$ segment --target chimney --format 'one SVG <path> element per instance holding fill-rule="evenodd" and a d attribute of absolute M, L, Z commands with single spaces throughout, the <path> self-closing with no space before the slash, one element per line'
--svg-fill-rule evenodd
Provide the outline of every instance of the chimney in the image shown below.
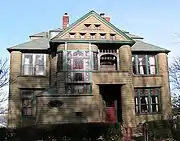
<path fill-rule="evenodd" d="M 63 24 L 62 22 L 63 26 L 62 29 L 68 28 L 67 27 L 69 24 L 69 16 L 66 12 L 63 16 L 63 22 L 62 20 Z"/>
<path fill-rule="evenodd" d="M 105 16 L 106 21 L 110 22 L 110 16 Z"/>

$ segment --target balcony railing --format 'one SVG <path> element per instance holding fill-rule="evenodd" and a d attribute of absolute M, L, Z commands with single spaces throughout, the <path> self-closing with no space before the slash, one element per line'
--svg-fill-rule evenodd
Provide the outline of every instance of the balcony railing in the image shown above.
<path fill-rule="evenodd" d="M 46 71 L 45 70 L 45 66 L 43 65 L 36 65 L 24 64 L 22 67 L 22 75 L 25 76 L 44 76 Z"/>

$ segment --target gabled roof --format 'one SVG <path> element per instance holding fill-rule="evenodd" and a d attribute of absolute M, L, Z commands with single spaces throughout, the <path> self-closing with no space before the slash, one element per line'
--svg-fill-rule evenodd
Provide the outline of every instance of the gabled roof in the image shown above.
<path fill-rule="evenodd" d="M 132 51 L 143 52 L 162 52 L 169 53 L 170 51 L 166 49 L 162 48 L 158 46 L 143 42 L 144 41 L 139 40 L 135 40 L 135 43 L 131 48 Z"/>
<path fill-rule="evenodd" d="M 115 31 L 120 35 L 124 37 L 131 42 L 132 42 L 133 45 L 134 41 L 122 31 L 106 20 L 97 13 L 96 12 L 92 10 L 92 11 L 89 12 L 83 16 L 73 23 L 60 33 L 58 35 L 51 39 L 51 41 L 57 41 L 59 38 L 60 37 L 67 33 L 69 31 L 76 25 L 79 23 L 80 23 L 84 20 L 90 16 L 94 16 L 106 25 Z"/>
<path fill-rule="evenodd" d="M 38 39 L 35 39 L 21 44 L 14 46 L 13 46 L 9 48 L 6 49 L 9 50 L 47 50 L 49 47 L 49 39 L 47 38 L 42 38 Z"/>

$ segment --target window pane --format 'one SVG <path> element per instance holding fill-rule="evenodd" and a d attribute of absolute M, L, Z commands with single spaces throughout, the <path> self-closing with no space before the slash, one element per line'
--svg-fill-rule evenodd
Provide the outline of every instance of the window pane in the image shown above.
<path fill-rule="evenodd" d="M 136 62 L 135 64 L 136 59 L 135 61 L 135 56 L 132 56 L 132 61 L 133 73 L 136 74 L 137 74 L 136 67 Z"/>
<path fill-rule="evenodd" d="M 74 81 L 84 81 L 83 73 L 74 73 Z"/>
<path fill-rule="evenodd" d="M 35 74 L 38 75 L 44 75 L 45 73 L 45 71 L 44 64 L 45 66 L 44 61 L 44 55 L 36 55 L 35 62 Z"/>
<path fill-rule="evenodd" d="M 73 69 L 83 69 L 83 59 L 79 58 L 74 58 L 73 61 Z"/>
<path fill-rule="evenodd" d="M 83 52 L 81 51 L 75 51 L 73 54 L 73 56 L 84 56 Z"/>
<path fill-rule="evenodd" d="M 141 98 L 140 102 L 141 100 L 141 112 L 143 113 L 147 113 L 148 111 L 148 97 L 144 97 L 146 96 L 142 97 Z"/>
<path fill-rule="evenodd" d="M 155 56 L 148 56 L 148 59 L 149 71 L 150 74 L 156 74 L 156 65 Z"/>
<path fill-rule="evenodd" d="M 151 103 L 154 104 L 158 104 L 159 103 L 158 100 L 158 96 L 151 96 Z"/>
<path fill-rule="evenodd" d="M 155 104 L 152 104 L 152 112 L 159 112 L 159 106 Z"/>
<path fill-rule="evenodd" d="M 86 70 L 90 70 L 90 60 L 88 59 L 84 59 L 85 69 Z"/>
<path fill-rule="evenodd" d="M 32 108 L 31 107 L 29 108 L 23 108 L 22 111 L 22 115 L 25 116 L 32 116 Z"/>
<path fill-rule="evenodd" d="M 66 93 L 69 94 L 85 94 L 90 93 L 90 84 L 68 84 L 66 87 Z"/>
<path fill-rule="evenodd" d="M 98 61 L 97 52 L 93 52 L 93 63 L 94 67 L 93 65 L 94 70 L 98 70 Z"/>
<path fill-rule="evenodd" d="M 147 68 L 146 63 L 145 55 L 138 55 L 138 62 L 139 74 L 147 74 L 146 66 Z"/>
<path fill-rule="evenodd" d="M 63 70 L 63 52 L 62 51 L 58 53 L 58 57 L 57 66 L 57 70 L 59 71 Z"/>
<path fill-rule="evenodd" d="M 23 99 L 22 102 L 22 106 L 25 107 L 29 107 L 30 106 L 31 108 L 31 99 Z"/>
<path fill-rule="evenodd" d="M 33 75 L 33 55 L 24 54 L 24 58 L 23 71 L 23 75 Z"/>

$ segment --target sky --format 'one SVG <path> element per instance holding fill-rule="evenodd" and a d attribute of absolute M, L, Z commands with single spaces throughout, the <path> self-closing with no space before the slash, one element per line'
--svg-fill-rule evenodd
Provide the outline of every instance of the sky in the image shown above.
<path fill-rule="evenodd" d="M 174 57 L 179 56 L 180 38 L 180 0 L 88 0 L 24 0 L 5 0 L 1 1 L 0 8 L 0 48 L 1 50 L 0 57 L 9 57 L 9 54 L 6 48 L 25 42 L 29 40 L 28 36 L 35 33 L 43 31 L 47 31 L 51 29 L 62 27 L 62 16 L 66 11 L 70 16 L 70 24 L 76 20 L 91 10 L 94 10 L 99 13 L 103 12 L 111 17 L 111 22 L 120 29 L 129 31 L 131 33 L 144 37 L 146 42 L 171 50 L 169 54 L 170 59 Z"/>

